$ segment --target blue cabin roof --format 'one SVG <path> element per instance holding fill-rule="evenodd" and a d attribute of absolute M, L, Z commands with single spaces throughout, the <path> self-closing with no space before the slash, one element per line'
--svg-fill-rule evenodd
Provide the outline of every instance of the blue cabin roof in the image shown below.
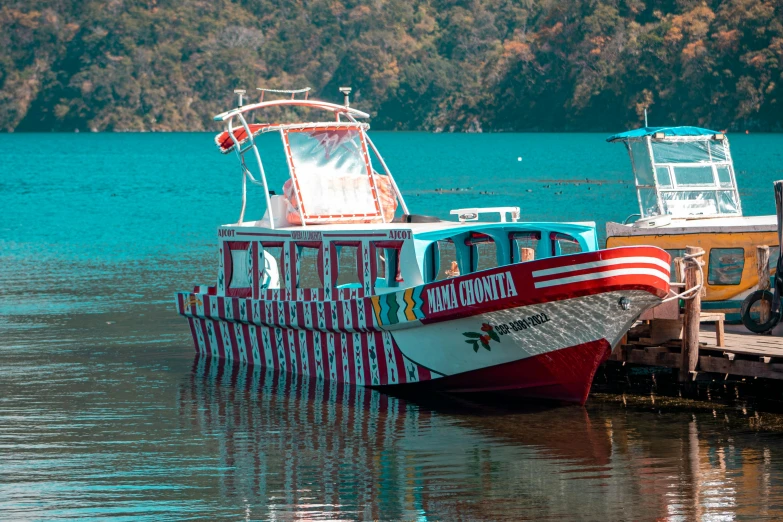
<path fill-rule="evenodd" d="M 663 132 L 666 137 L 675 136 L 711 136 L 719 133 L 713 130 L 690 126 L 677 126 L 675 127 L 644 127 L 610 136 L 607 140 L 609 142 L 620 141 L 651 136 L 658 132 Z"/>

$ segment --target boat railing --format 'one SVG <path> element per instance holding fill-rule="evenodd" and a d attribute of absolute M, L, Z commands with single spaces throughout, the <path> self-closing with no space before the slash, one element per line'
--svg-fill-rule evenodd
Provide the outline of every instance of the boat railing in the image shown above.
<path fill-rule="evenodd" d="M 635 218 L 640 218 L 643 216 L 639 213 L 635 213 L 630 215 L 623 221 L 624 226 L 632 222 L 632 220 L 635 221 Z"/>
<path fill-rule="evenodd" d="M 474 221 L 478 221 L 481 214 L 492 213 L 498 213 L 500 217 L 500 222 L 503 223 L 507 222 L 507 214 L 509 214 L 512 222 L 517 222 L 520 218 L 520 207 L 477 207 L 473 208 L 454 209 L 450 211 L 450 215 L 457 215 L 460 222 Z"/>
<path fill-rule="evenodd" d="M 263 102 L 265 93 L 284 94 L 290 94 L 292 100 L 295 99 L 296 94 L 304 94 L 304 99 L 307 101 L 310 89 L 312 88 L 308 87 L 301 89 L 289 90 L 277 89 L 261 88 L 259 87 L 255 89 L 261 92 L 261 97 L 260 101 Z"/>
<path fill-rule="evenodd" d="M 227 135 L 233 147 L 221 147 L 224 152 L 234 149 L 242 170 L 242 205 L 238 223 L 243 222 L 247 203 L 247 181 L 264 188 L 269 227 L 275 229 L 275 218 L 268 184 L 263 162 L 255 138 L 259 134 L 275 130 L 283 133 L 287 130 L 333 125 L 325 122 L 281 124 L 268 125 L 250 124 L 247 115 L 253 111 L 275 107 L 301 107 L 323 110 L 334 114 L 337 126 L 352 123 L 356 125 L 365 143 L 369 145 L 382 167 L 389 180 L 404 213 L 409 213 L 401 193 L 389 169 L 372 140 L 366 135 L 367 123 L 358 123 L 357 118 L 369 118 L 369 114 L 350 107 L 348 103 L 349 88 L 341 88 L 341 92 L 345 95 L 345 104 L 341 105 L 315 100 L 307 100 L 310 88 L 291 90 L 257 88 L 263 94 L 260 103 L 244 104 L 245 89 L 237 89 L 233 92 L 238 96 L 238 107 L 214 116 L 215 121 L 225 122 Z M 258 177 L 254 176 L 246 161 L 246 154 L 251 151 L 258 167 Z M 302 226 L 307 227 L 307 217 L 302 213 L 303 205 L 297 190 L 295 195 Z M 263 101 L 264 93 L 290 94 L 292 98 Z M 296 94 L 304 94 L 304 99 L 296 99 Z M 345 117 L 348 121 L 342 123 L 341 116 Z"/>

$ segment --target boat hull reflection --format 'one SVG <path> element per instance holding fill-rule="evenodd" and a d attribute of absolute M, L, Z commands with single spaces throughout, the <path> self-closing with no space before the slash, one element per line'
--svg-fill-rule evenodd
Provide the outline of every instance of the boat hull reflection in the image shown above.
<path fill-rule="evenodd" d="M 227 495 L 264 496 L 266 511 L 253 517 L 272 519 L 277 511 L 295 511 L 304 518 L 361 516 L 372 519 L 409 519 L 422 512 L 432 511 L 473 520 L 503 506 L 491 506 L 493 496 L 514 497 L 516 488 L 557 488 L 562 467 L 576 463 L 587 469 L 602 469 L 610 463 L 611 446 L 605 428 L 593 426 L 584 408 L 576 406 L 551 407 L 531 406 L 509 408 L 490 399 L 472 400 L 430 394 L 423 404 L 366 388 L 280 372 L 257 366 L 234 365 L 218 359 L 197 356 L 188 386 L 183 386 L 179 401 L 183 419 L 198 423 L 201 430 L 217 438 L 222 467 L 227 471 L 220 479 Z M 458 498 L 467 492 L 487 500 L 462 504 Z M 354 512 L 360 506 L 372 506 L 369 511 Z"/>

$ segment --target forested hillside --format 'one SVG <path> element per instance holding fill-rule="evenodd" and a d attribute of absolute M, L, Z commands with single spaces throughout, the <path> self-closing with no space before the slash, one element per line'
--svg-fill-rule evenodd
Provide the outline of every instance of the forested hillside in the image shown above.
<path fill-rule="evenodd" d="M 315 97 L 339 101 L 338 85 L 351 85 L 355 91 L 353 105 L 373 111 L 373 128 L 447 130 L 622 130 L 639 122 L 644 106 L 649 106 L 651 124 L 681 123 L 733 129 L 782 130 L 783 115 L 783 0 L 449 0 L 244 0 L 232 2 L 223 0 L 4 0 L 0 9 L 0 130 L 94 130 L 151 131 L 215 129 L 211 116 L 229 107 L 233 87 L 312 87 Z"/>

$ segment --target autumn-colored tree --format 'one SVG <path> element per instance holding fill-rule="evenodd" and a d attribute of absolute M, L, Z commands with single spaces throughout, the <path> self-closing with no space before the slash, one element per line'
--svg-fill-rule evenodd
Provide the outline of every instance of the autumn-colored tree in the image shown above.
<path fill-rule="evenodd" d="M 101 0 L 10 0 L 0 6 L 0 130 L 82 130 L 151 131 L 216 129 L 212 116 L 231 105 L 233 88 L 312 86 L 314 96 L 336 100 L 341 84 L 354 87 L 353 104 L 374 111 L 373 128 L 457 131 L 562 130 L 619 130 L 640 124 L 644 109 L 649 108 L 651 124 L 694 124 L 718 128 L 782 130 L 783 111 L 783 0 L 428 0 Z"/>

